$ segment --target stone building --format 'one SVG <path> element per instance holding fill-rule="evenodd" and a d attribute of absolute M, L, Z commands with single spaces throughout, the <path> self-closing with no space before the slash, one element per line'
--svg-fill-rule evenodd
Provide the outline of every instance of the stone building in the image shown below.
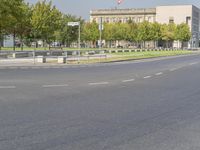
<path fill-rule="evenodd" d="M 156 7 L 156 21 L 160 23 L 173 23 L 177 24 L 186 23 L 189 25 L 192 35 L 192 37 L 187 46 L 191 48 L 195 47 L 199 47 L 199 42 L 200 36 L 199 38 L 200 28 L 200 9 L 195 6 L 191 5 L 176 5 L 172 6 L 160 6 Z M 174 43 L 174 47 L 178 47 L 179 43 L 175 41 Z"/>
<path fill-rule="evenodd" d="M 99 22 L 99 18 L 102 17 L 103 22 L 111 23 L 118 22 L 122 22 L 124 23 L 128 21 L 129 20 L 131 20 L 135 22 L 143 22 L 145 20 L 152 22 L 155 22 L 156 18 L 156 9 L 154 8 L 150 8 L 146 9 L 106 9 L 92 10 L 90 13 L 90 21 L 96 20 L 94 21 Z"/>
<path fill-rule="evenodd" d="M 124 23 L 130 20 L 137 23 L 145 21 L 163 23 L 176 23 L 174 24 L 186 23 L 189 25 L 192 35 L 192 37 L 190 41 L 183 46 L 191 48 L 195 47 L 199 47 L 200 31 L 200 9 L 195 6 L 191 5 L 170 5 L 168 6 L 158 6 L 155 8 L 147 8 L 141 9 L 143 8 L 135 9 L 102 9 L 94 10 L 90 11 L 90 21 L 96 20 L 94 21 L 99 22 L 101 17 L 103 22 L 112 23 L 116 22 L 120 22 Z M 180 47 L 180 43 L 176 41 L 173 43 L 173 47 Z"/>

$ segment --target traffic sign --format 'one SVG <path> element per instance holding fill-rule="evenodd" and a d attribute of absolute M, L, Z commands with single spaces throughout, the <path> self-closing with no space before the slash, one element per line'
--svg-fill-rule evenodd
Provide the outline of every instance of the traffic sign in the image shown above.
<path fill-rule="evenodd" d="M 81 24 L 78 22 L 68 22 L 68 26 L 79 26 Z"/>

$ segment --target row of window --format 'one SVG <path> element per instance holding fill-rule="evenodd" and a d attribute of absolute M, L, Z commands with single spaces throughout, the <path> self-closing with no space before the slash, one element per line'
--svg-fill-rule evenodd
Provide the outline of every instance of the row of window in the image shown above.
<path fill-rule="evenodd" d="M 140 16 L 142 17 L 124 17 L 126 18 L 120 17 L 110 17 L 112 18 L 108 17 L 102 17 L 102 22 L 112 23 L 119 22 L 125 23 L 129 21 L 130 20 L 134 22 L 141 22 L 145 20 L 150 22 L 154 22 L 155 21 L 155 17 L 151 17 L 151 16 L 146 17 L 142 16 L 144 17 Z M 94 21 L 99 22 L 100 22 L 100 18 L 93 18 Z"/>
<path fill-rule="evenodd" d="M 149 22 L 155 22 L 155 17 L 151 16 L 142 16 L 144 17 L 140 16 L 142 17 L 124 17 L 126 18 L 120 17 L 110 17 L 112 18 L 106 17 L 102 17 L 102 21 L 102 22 L 111 23 L 120 22 L 125 23 L 129 21 L 130 20 L 134 22 L 143 22 L 145 20 Z M 169 17 L 169 23 L 175 23 L 174 18 L 175 17 Z M 191 17 L 187 16 L 186 19 L 186 23 L 189 24 L 191 20 Z M 95 21 L 98 23 L 100 23 L 100 19 L 101 17 L 97 18 L 99 17 L 91 19 Z M 199 25 L 198 19 L 194 19 L 193 17 L 193 23 Z"/>

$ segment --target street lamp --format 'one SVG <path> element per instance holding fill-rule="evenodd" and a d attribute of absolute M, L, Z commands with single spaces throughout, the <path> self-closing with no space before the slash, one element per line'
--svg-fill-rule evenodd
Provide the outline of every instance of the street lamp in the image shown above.
<path fill-rule="evenodd" d="M 99 47 L 101 51 L 102 45 L 102 36 L 103 24 L 102 17 L 100 17 L 99 24 L 100 37 L 99 42 Z"/>

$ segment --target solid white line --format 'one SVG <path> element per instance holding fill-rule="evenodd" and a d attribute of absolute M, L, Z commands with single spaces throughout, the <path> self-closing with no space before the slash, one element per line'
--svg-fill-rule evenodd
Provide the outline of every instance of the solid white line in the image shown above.
<path fill-rule="evenodd" d="M 126 80 L 121 81 L 124 83 L 129 82 L 135 81 L 134 80 L 136 79 L 128 79 Z"/>
<path fill-rule="evenodd" d="M 66 84 L 63 84 L 59 85 L 44 85 L 41 87 L 45 88 L 58 87 L 66 87 L 70 86 Z"/>
<path fill-rule="evenodd" d="M 154 75 L 158 76 L 164 74 L 161 72 L 157 73 Z"/>
<path fill-rule="evenodd" d="M 151 76 L 145 76 L 144 79 L 152 78 L 151 77 Z"/>
<path fill-rule="evenodd" d="M 15 86 L 0 86 L 0 89 L 15 89 L 17 87 Z"/>
<path fill-rule="evenodd" d="M 105 85 L 110 83 L 108 82 L 98 82 L 94 83 L 87 83 L 90 85 Z"/>

